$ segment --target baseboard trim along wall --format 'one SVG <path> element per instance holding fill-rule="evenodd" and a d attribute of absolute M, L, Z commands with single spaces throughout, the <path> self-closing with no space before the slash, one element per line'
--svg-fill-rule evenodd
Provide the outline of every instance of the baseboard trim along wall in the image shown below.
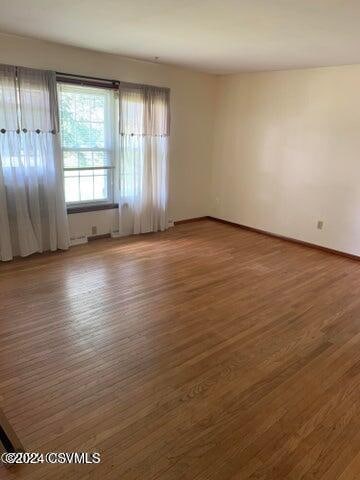
<path fill-rule="evenodd" d="M 186 219 L 175 221 L 174 220 L 174 225 L 179 225 L 189 223 L 206 220 L 210 219 L 213 217 L 205 216 L 201 216 L 203 217 L 198 217 Z"/>
<path fill-rule="evenodd" d="M 254 232 L 272 237 L 289 242 L 296 243 L 296 244 L 310 248 L 317 249 L 329 253 L 338 255 L 355 260 L 360 261 L 360 256 L 337 250 L 327 247 L 319 245 L 289 237 L 259 229 L 234 222 L 215 217 L 209 216 L 208 215 L 207 219 L 211 220 L 236 227 Z"/>

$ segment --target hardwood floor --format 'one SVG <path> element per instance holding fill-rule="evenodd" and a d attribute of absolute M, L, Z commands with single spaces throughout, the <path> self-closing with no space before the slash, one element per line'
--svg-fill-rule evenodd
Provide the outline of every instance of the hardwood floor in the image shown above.
<path fill-rule="evenodd" d="M 0 265 L 0 390 L 2 407 L 28 451 L 58 452 L 101 452 L 101 465 L 26 465 L 7 470 L 0 466 L 0 479 L 103 480 L 238 480 L 325 479 L 354 480 L 360 478 L 360 262 L 311 249 L 211 221 L 204 221 L 176 226 L 167 232 L 119 240 L 107 239 L 72 248 L 69 252 L 39 256 Z"/>

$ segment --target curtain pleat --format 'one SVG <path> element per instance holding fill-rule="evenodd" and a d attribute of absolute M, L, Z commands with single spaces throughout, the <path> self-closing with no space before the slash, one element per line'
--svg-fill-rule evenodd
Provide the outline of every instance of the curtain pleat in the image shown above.
<path fill-rule="evenodd" d="M 59 141 L 57 93 L 55 73 L 30 69 L 0 65 L 0 260 L 10 260 L 16 255 L 26 256 L 36 252 L 42 252 L 48 250 L 65 249 L 69 248 L 69 234 L 63 186 L 62 161 Z"/>

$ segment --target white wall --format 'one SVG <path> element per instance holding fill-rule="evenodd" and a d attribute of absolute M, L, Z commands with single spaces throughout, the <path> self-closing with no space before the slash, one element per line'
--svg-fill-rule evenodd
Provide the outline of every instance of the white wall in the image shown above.
<path fill-rule="evenodd" d="M 276 233 L 351 253 L 360 255 L 360 65 L 290 71 L 233 75 L 219 78 L 214 145 L 211 214 L 221 218 Z M 325 222 L 322 232 L 316 228 L 318 219 Z"/>
<path fill-rule="evenodd" d="M 171 88 L 171 124 L 172 132 L 170 140 L 170 192 L 169 205 L 170 217 L 175 220 L 207 215 L 210 198 L 210 173 L 212 145 L 209 141 L 212 136 L 216 80 L 213 76 L 171 66 L 134 60 L 118 56 L 33 39 L 23 38 L 11 35 L 0 34 L 0 63 L 12 64 L 37 68 L 51 69 L 63 72 L 95 76 L 132 82 L 152 84 Z M 106 233 L 109 229 L 107 220 L 114 212 L 104 211 L 94 214 L 78 214 L 69 216 L 72 233 L 86 233 L 79 230 L 90 230 L 95 221 L 99 233 Z"/>

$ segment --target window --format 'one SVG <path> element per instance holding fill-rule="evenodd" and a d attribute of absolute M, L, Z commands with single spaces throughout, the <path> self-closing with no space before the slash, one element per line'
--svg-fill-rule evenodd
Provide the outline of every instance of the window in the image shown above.
<path fill-rule="evenodd" d="M 113 175 L 114 153 L 114 127 L 115 123 L 114 108 L 115 100 L 113 91 L 109 89 L 80 86 L 59 83 L 59 100 L 61 141 L 64 169 L 65 199 L 68 204 L 82 204 L 109 203 L 113 201 Z"/>

